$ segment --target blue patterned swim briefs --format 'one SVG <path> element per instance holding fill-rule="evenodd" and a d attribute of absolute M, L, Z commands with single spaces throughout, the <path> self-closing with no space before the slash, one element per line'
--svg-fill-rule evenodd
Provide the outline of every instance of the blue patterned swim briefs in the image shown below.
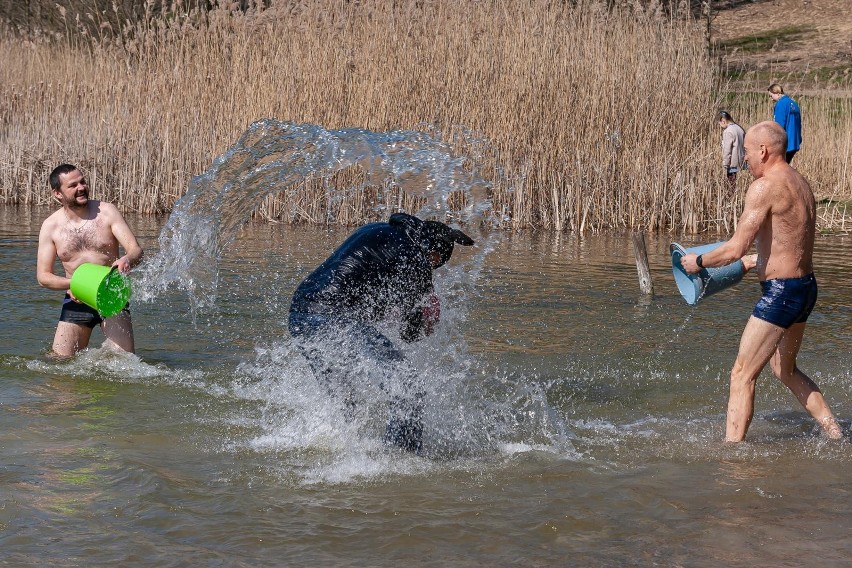
<path fill-rule="evenodd" d="M 797 323 L 806 322 L 816 303 L 818 292 L 817 282 L 813 273 L 800 278 L 774 279 L 761 282 L 763 295 L 754 308 L 752 315 L 773 324 L 786 329 Z"/>

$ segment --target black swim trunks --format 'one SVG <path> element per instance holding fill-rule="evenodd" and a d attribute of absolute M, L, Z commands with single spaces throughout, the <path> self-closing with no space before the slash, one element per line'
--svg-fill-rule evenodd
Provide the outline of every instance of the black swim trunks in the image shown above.
<path fill-rule="evenodd" d="M 773 279 L 761 282 L 763 295 L 754 308 L 752 315 L 765 321 L 786 329 L 797 323 L 802 323 L 806 322 L 816 303 L 818 292 L 817 282 L 813 273 L 804 277 L 784 279 Z"/>
<path fill-rule="evenodd" d="M 91 328 L 92 329 L 101 324 L 104 320 L 102 316 L 93 308 L 85 304 L 76 302 L 66 293 L 63 303 L 59 321 L 71 323 Z M 129 313 L 129 303 L 119 315 Z"/>

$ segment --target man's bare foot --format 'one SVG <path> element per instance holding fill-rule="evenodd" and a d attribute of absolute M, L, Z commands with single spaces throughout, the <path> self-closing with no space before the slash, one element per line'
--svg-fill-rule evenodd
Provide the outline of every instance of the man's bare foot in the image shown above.
<path fill-rule="evenodd" d="M 830 440 L 839 440 L 843 438 L 843 433 L 841 428 L 835 418 L 830 416 L 820 420 L 820 425 L 822 428 L 823 435 Z"/>

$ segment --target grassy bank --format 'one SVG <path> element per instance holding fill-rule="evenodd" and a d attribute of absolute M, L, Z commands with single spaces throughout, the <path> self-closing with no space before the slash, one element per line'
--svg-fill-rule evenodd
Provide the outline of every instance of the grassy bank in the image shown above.
<path fill-rule="evenodd" d="M 723 100 L 743 126 L 772 116 L 764 85 L 755 86 L 758 93 L 725 98 L 719 67 L 706 53 L 700 26 L 653 9 L 607 8 L 605 2 L 429 2 L 367 0 L 359 3 L 310 0 L 239 11 L 220 8 L 207 12 L 161 9 L 138 23 L 97 37 L 91 32 L 64 36 L 67 41 L 2 33 L 0 43 L 0 119 L 0 195 L 5 203 L 42 204 L 49 201 L 45 175 L 60 161 L 76 162 L 87 169 L 97 195 L 132 211 L 166 212 L 186 189 L 191 176 L 201 173 L 255 120 L 266 117 L 338 128 L 350 126 L 379 130 L 430 128 L 463 154 L 474 141 L 482 151 L 475 163 L 492 182 L 494 210 L 507 226 L 579 230 L 622 228 L 698 231 L 732 228 L 747 175 L 733 198 L 724 189 L 715 112 Z M 819 198 L 837 201 L 852 194 L 849 171 L 852 106 L 849 100 L 815 98 L 801 101 L 806 122 L 806 147 L 795 160 L 814 183 Z M 320 219 L 349 224 L 370 213 L 364 196 L 350 195 L 342 202 L 324 198 L 329 184 L 312 182 L 289 198 L 266 204 L 260 214 L 290 222 Z M 358 171 L 336 176 L 331 185 L 351 183 Z"/>

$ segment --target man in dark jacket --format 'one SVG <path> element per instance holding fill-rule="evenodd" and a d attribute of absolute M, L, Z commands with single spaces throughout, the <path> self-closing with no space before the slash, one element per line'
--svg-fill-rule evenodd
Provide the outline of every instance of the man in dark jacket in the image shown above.
<path fill-rule="evenodd" d="M 435 221 L 424 221 L 404 213 L 396 213 L 386 222 L 371 223 L 356 230 L 316 269 L 298 286 L 290 306 L 289 329 L 292 336 L 303 340 L 299 346 L 318 378 L 333 396 L 342 387 L 345 415 L 351 419 L 355 409 L 353 381 L 347 376 L 353 369 L 341 369 L 330 361 L 342 351 L 354 350 L 359 357 L 366 357 L 396 374 L 397 389 L 393 389 L 384 380 L 379 386 L 389 397 L 390 415 L 384 441 L 418 453 L 422 443 L 422 392 L 416 392 L 414 371 L 405 364 L 404 356 L 375 325 L 386 322 L 398 324 L 400 337 L 409 343 L 431 333 L 439 317 L 439 302 L 433 291 L 432 272 L 449 260 L 455 244 L 470 246 L 474 241 L 461 231 Z"/>

